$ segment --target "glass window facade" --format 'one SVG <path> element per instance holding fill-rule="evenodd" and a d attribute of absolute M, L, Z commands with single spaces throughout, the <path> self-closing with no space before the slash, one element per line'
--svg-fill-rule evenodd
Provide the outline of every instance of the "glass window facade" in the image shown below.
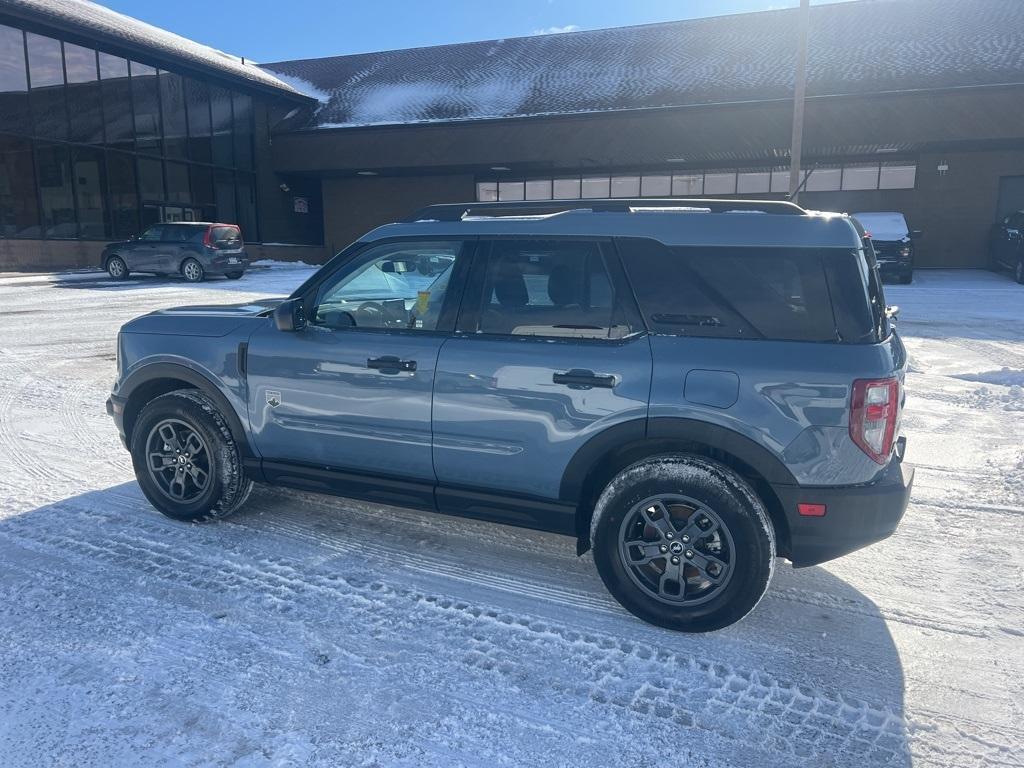
<path fill-rule="evenodd" d="M 789 168 L 762 168 L 762 169 L 691 171 L 680 173 L 655 172 L 648 174 L 569 177 L 496 181 L 481 179 L 476 184 L 478 201 L 512 200 L 583 199 L 651 197 L 687 197 L 778 194 L 789 193 Z M 875 189 L 913 189 L 916 182 L 916 163 L 895 161 L 887 163 L 853 163 L 843 166 L 816 167 L 802 172 L 806 191 L 816 192 Z"/>
<path fill-rule="evenodd" d="M 77 238 L 101 240 L 123 239 L 139 233 L 146 225 L 165 220 L 217 220 L 240 225 L 249 241 L 259 241 L 254 154 L 254 102 L 250 95 L 98 49 L 0 24 L 0 238 Z"/>

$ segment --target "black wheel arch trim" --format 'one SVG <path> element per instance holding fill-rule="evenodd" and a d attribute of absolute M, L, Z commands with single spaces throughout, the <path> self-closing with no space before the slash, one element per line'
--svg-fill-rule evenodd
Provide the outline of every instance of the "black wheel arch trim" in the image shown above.
<path fill-rule="evenodd" d="M 609 469 L 607 462 L 614 457 L 636 455 L 637 459 L 671 450 L 673 444 L 694 444 L 727 454 L 756 472 L 765 483 L 760 492 L 774 496 L 773 485 L 798 485 L 797 480 L 779 458 L 750 438 L 728 428 L 704 421 L 682 417 L 656 417 L 630 420 L 607 428 L 587 441 L 575 454 L 563 474 L 559 495 L 560 500 L 577 505 L 577 551 L 581 554 L 589 549 L 591 503 L 596 500 L 597 489 L 592 487 L 595 473 L 602 475 Z M 765 499 L 771 517 L 776 524 L 779 548 L 783 553 L 788 547 L 788 532 L 784 516 Z"/>
<path fill-rule="evenodd" d="M 135 370 L 125 378 L 118 389 L 118 395 L 126 404 L 130 404 L 135 393 L 141 386 L 155 381 L 166 380 L 178 380 L 190 385 L 210 398 L 215 403 L 226 422 L 244 458 L 252 458 L 256 456 L 250 444 L 247 431 L 244 427 L 235 409 L 213 380 L 202 373 L 181 364 L 161 362 L 148 364 Z M 131 425 L 124 424 L 126 439 L 131 442 Z M 128 417 L 130 408 L 126 405 L 124 417 Z M 133 419 L 144 404 L 132 414 Z"/>

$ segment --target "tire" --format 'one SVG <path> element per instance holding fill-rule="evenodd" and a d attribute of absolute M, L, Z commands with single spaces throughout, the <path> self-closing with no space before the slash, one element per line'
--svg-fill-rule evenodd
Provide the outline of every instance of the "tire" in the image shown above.
<path fill-rule="evenodd" d="M 686 632 L 702 632 L 716 630 L 734 624 L 753 610 L 765 593 L 772 576 L 776 549 L 774 531 L 763 504 L 748 483 L 724 465 L 695 455 L 676 454 L 649 458 L 624 469 L 606 486 L 596 505 L 591 527 L 592 551 L 599 575 L 610 592 L 627 611 L 654 625 Z M 663 575 L 673 566 L 684 584 Z M 671 528 L 665 529 L 661 510 L 668 511 Z M 644 547 L 628 546 L 623 542 L 640 539 Z M 627 556 L 651 562 L 627 564 Z M 680 565 L 670 565 L 673 552 Z"/>
<path fill-rule="evenodd" d="M 225 276 L 229 279 L 234 280 L 238 280 L 243 276 L 244 272 L 240 271 L 229 272 L 225 273 Z"/>
<path fill-rule="evenodd" d="M 199 522 L 226 517 L 239 508 L 249 496 L 254 482 L 246 477 L 239 448 L 215 403 L 198 390 L 178 390 L 157 397 L 142 409 L 131 433 L 131 454 L 136 477 L 145 496 L 158 511 L 175 520 Z M 188 468 L 179 470 L 183 455 Z M 177 443 L 167 438 L 176 432 Z M 167 432 L 166 425 L 171 425 L 173 432 Z M 205 482 L 198 482 L 205 473 Z"/>
<path fill-rule="evenodd" d="M 115 280 L 126 280 L 130 273 L 124 260 L 119 256 L 111 256 L 106 263 L 105 268 L 111 278 Z"/>
<path fill-rule="evenodd" d="M 205 271 L 201 264 L 195 258 L 188 258 L 182 264 L 181 269 L 181 273 L 185 280 L 189 282 L 201 282 L 205 276 Z"/>
<path fill-rule="evenodd" d="M 899 282 L 902 284 L 911 284 L 913 281 L 913 272 L 908 273 L 904 273 L 899 276 Z"/>
<path fill-rule="evenodd" d="M 1014 272 L 1014 278 L 1018 284 L 1024 284 L 1024 257 L 1020 257 L 1017 262 Z"/>

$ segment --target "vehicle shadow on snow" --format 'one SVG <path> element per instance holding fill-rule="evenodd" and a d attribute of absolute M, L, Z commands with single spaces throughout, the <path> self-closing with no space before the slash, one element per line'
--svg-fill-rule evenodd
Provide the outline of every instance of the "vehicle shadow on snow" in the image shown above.
<path fill-rule="evenodd" d="M 124 612 L 126 622 L 159 625 L 172 613 L 209 608 L 208 623 L 217 625 L 216 606 L 232 605 L 233 621 L 258 634 L 269 605 L 285 606 L 289 621 L 301 622 L 303 634 L 341 641 L 363 619 L 340 597 L 369 583 L 369 600 L 381 600 L 380 613 L 437 610 L 439 622 L 460 606 L 469 606 L 445 634 L 445 642 L 472 646 L 476 632 L 498 632 L 497 643 L 518 667 L 516 687 L 589 692 L 576 705 L 602 718 L 645 719 L 655 728 L 708 730 L 735 746 L 736 756 L 755 754 L 803 765 L 911 765 L 903 712 L 903 667 L 884 618 L 872 600 L 822 567 L 795 570 L 780 560 L 772 587 L 760 606 L 740 624 L 715 633 L 692 636 L 651 627 L 625 613 L 606 593 L 589 556 L 577 558 L 569 538 L 409 510 L 257 486 L 247 506 L 227 521 L 200 525 L 175 522 L 155 513 L 133 481 L 47 505 L 0 521 L 0 552 L 6 539 L 13 542 L 11 578 L 34 582 L 32 558 L 18 553 L 42 551 L 44 571 L 63 571 L 85 591 L 101 590 L 115 617 Z M 63 615 L 42 610 L 27 615 L 41 634 L 55 629 Z M 243 692 L 250 683 L 245 674 L 222 669 L 222 683 Z M 497 703 L 513 695 L 498 677 L 485 677 Z M 139 601 L 140 585 L 157 595 L 183 590 L 187 597 Z M 407 679 L 414 679 L 429 663 L 412 654 Z M 455 666 L 449 672 L 454 687 L 476 671 Z M 89 642 L 107 643 L 106 634 Z"/>

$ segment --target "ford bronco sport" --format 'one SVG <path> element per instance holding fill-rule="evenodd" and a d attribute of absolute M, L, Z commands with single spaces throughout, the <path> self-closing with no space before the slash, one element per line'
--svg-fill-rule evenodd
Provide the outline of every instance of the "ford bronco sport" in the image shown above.
<path fill-rule="evenodd" d="M 118 337 L 118 378 L 108 404 L 147 498 L 166 516 L 192 521 L 224 517 L 244 503 L 255 481 L 525 526 L 575 536 L 580 554 L 590 549 L 605 585 L 626 609 L 652 623 L 689 632 L 717 629 L 745 617 L 765 594 L 777 555 L 799 567 L 821 563 L 891 535 L 908 504 L 913 471 L 903 460 L 905 442 L 899 436 L 906 354 L 885 305 L 874 257 L 849 216 L 809 213 L 790 203 L 646 199 L 430 206 L 406 221 L 377 228 L 339 254 L 283 301 L 169 309 L 126 323 Z"/>

